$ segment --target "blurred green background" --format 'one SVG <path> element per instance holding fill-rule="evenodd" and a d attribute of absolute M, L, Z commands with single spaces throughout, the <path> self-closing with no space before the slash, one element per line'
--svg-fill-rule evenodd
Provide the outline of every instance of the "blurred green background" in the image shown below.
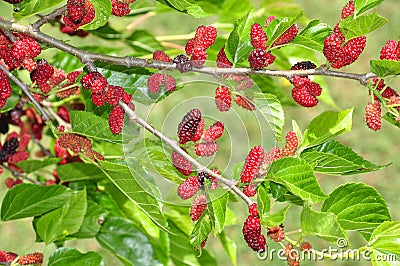
<path fill-rule="evenodd" d="M 364 125 L 364 108 L 369 99 L 366 88 L 353 81 L 327 77 L 326 81 L 333 98 L 342 110 L 354 106 L 353 131 L 337 138 L 342 143 L 353 148 L 360 155 L 376 164 L 386 164 L 393 161 L 392 166 L 377 172 L 353 176 L 340 177 L 317 175 L 325 193 L 329 193 L 338 185 L 348 182 L 362 182 L 374 186 L 386 199 L 394 221 L 400 219 L 400 203 L 399 199 L 400 187 L 400 146 L 399 130 L 385 122 L 381 131 L 373 132 Z M 111 25 L 117 29 L 146 30 L 152 33 L 169 48 L 168 52 L 171 56 L 180 53 L 179 49 L 188 37 L 179 35 L 192 33 L 199 25 L 213 24 L 219 20 L 216 16 L 200 19 L 174 12 L 160 12 L 160 13 L 129 18 L 111 19 Z M 332 26 L 339 20 L 341 8 L 347 1 L 307 0 L 262 1 L 252 1 L 255 7 L 257 19 L 261 21 L 268 17 L 270 9 L 286 14 L 299 9 L 304 9 L 304 15 L 311 19 L 319 18 Z M 366 48 L 359 60 L 351 66 L 344 68 L 344 71 L 363 73 L 369 71 L 369 59 L 379 59 L 379 49 L 389 38 L 396 39 L 399 35 L 400 22 L 397 12 L 400 8 L 400 0 L 386 0 L 378 9 L 379 13 L 390 21 L 377 31 L 368 35 Z M 35 238 L 30 219 L 0 223 L 0 249 L 23 253 L 43 249 L 43 244 L 33 244 Z M 223 139 L 221 155 L 215 159 L 214 164 L 228 165 L 225 157 L 229 155 L 229 149 L 234 146 L 238 151 L 232 156 L 233 160 L 243 160 L 249 148 L 265 140 L 265 136 L 261 136 L 258 125 L 251 125 L 254 117 L 247 112 L 236 109 L 239 119 L 248 123 L 247 130 L 249 134 L 246 145 L 238 145 L 225 135 Z M 201 96 L 213 96 L 215 86 L 203 85 L 202 89 L 197 91 L 189 86 L 155 107 L 150 113 L 149 122 L 157 128 L 165 126 L 164 121 L 173 109 L 186 99 Z M 227 234 L 236 241 L 238 248 L 238 265 L 263 265 L 272 262 L 259 260 L 254 252 L 247 247 L 241 233 L 242 222 L 245 218 L 244 204 L 236 203 L 230 205 L 238 217 L 238 225 L 227 228 Z M 285 107 L 286 124 L 284 133 L 291 129 L 291 119 L 296 120 L 302 130 L 316 116 L 325 110 L 333 109 L 322 102 L 316 108 L 307 109 L 296 106 Z M 80 251 L 97 250 L 105 257 L 106 265 L 123 265 L 94 241 L 90 240 L 68 241 L 67 246 L 77 247 Z M 89 45 L 108 44 L 103 40 L 93 36 L 84 39 L 62 35 L 57 28 L 46 26 L 43 31 L 77 45 Z M 210 236 L 206 248 L 214 253 L 220 265 L 232 265 L 217 238 Z M 220 25 L 219 34 L 228 34 L 231 27 L 234 20 L 247 12 L 245 8 L 240 12 L 233 12 L 231 20 L 228 15 L 230 10 L 220 11 L 225 14 L 223 22 L 227 25 Z M 293 206 L 288 213 L 285 231 L 298 229 L 300 208 Z M 367 262 L 307 262 L 303 265 L 367 265 Z M 0 15 L 5 18 L 10 18 L 11 10 L 10 6 L 1 1 L 0 6 Z M 307 239 L 310 243 L 319 248 L 327 248 L 329 243 L 311 237 Z M 282 92 L 290 96 L 290 86 L 282 79 L 276 79 L 277 84 L 282 84 Z M 354 248 L 365 243 L 357 234 L 349 234 L 355 242 Z M 0 199 L 4 196 L 5 190 L 4 182 L 0 182 Z M 229 124 L 229 131 L 233 137 L 237 131 L 236 126 Z M 130 48 L 121 44 L 122 52 L 130 53 Z M 46 247 L 46 254 L 50 254 L 56 246 Z M 138 0 L 143 6 L 154 1 Z M 272 265 L 285 265 L 285 263 L 274 260 Z M 172 114 L 172 119 L 179 120 L 181 116 Z M 276 144 L 271 141 L 262 143 L 268 146 Z M 50 49 L 43 55 L 50 55 L 55 52 Z M 320 65 L 324 61 L 323 56 L 318 55 Z M 394 82 L 391 86 L 396 89 L 400 83 Z M 277 204 L 272 210 L 280 209 L 282 204 Z M 278 245 L 271 244 L 269 248 L 279 248 Z M 4 180 L 8 177 L 3 174 L 0 180 Z M 210 115 L 208 124 L 214 119 Z M 206 111 L 214 106 L 204 107 Z M 226 173 L 231 173 L 228 166 Z M 301 29 L 305 24 L 299 23 Z"/>

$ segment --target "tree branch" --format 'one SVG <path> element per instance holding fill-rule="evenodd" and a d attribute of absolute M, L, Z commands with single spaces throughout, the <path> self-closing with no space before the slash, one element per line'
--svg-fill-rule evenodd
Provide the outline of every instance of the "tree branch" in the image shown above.
<path fill-rule="evenodd" d="M 2 167 L 9 171 L 14 177 L 23 179 L 28 181 L 34 184 L 43 185 L 44 185 L 43 183 L 33 179 L 15 170 L 4 164 L 0 164 L 1 166 Z"/>
<path fill-rule="evenodd" d="M 21 88 L 21 89 L 24 93 L 40 112 L 44 121 L 46 122 L 50 120 L 50 118 L 49 116 L 39 103 L 36 100 L 29 91 L 29 87 L 25 84 L 22 82 L 16 77 L 8 70 L 1 64 L 0 65 L 0 70 L 3 70 L 7 75 L 17 86 Z"/>
<path fill-rule="evenodd" d="M 236 185 L 236 181 L 225 178 L 221 175 L 217 174 L 205 166 L 201 164 L 193 158 L 182 149 L 179 146 L 176 142 L 170 139 L 154 128 L 144 120 L 142 118 L 138 117 L 136 113 L 125 104 L 121 102 L 120 105 L 125 111 L 126 115 L 128 116 L 131 121 L 136 123 L 143 127 L 151 133 L 169 146 L 187 160 L 193 165 L 195 166 L 198 172 L 204 172 L 211 176 L 212 176 L 225 185 L 245 201 L 248 206 L 254 203 L 251 199 L 242 192 Z"/>
<path fill-rule="evenodd" d="M 39 20 L 32 24 L 32 28 L 36 29 L 37 31 L 41 27 L 46 23 L 52 20 L 56 17 L 63 14 L 63 13 L 67 11 L 67 7 L 66 5 L 57 9 L 45 16 L 42 16 Z"/>
<path fill-rule="evenodd" d="M 176 64 L 137 58 L 128 56 L 124 57 L 105 55 L 83 50 L 61 41 L 41 32 L 33 27 L 32 25 L 27 26 L 2 20 L 0 20 L 0 27 L 6 30 L 12 30 L 21 32 L 32 37 L 41 42 L 75 56 L 88 67 L 91 72 L 95 69 L 93 62 L 98 61 L 109 63 L 117 65 L 122 65 L 128 67 L 136 67 L 171 70 L 176 70 Z M 370 72 L 361 74 L 355 73 L 347 73 L 328 69 L 324 66 L 319 67 L 321 68 L 305 70 L 286 70 L 282 71 L 276 70 L 255 70 L 248 68 L 223 68 L 211 67 L 193 68 L 192 72 L 202 73 L 212 75 L 217 77 L 225 75 L 231 75 L 235 74 L 244 75 L 250 75 L 255 74 L 259 75 L 281 77 L 289 79 L 293 78 L 293 76 L 305 76 L 310 75 L 336 77 L 347 79 L 355 80 L 366 86 L 367 80 L 377 76 Z"/>

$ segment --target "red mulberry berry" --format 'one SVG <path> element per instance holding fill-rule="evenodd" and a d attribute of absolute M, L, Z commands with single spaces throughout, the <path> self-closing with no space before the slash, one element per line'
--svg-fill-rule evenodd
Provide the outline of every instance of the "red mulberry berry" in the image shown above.
<path fill-rule="evenodd" d="M 288 43 L 292 41 L 297 35 L 299 30 L 298 26 L 295 24 L 294 24 L 284 32 L 280 37 L 276 39 L 272 45 L 273 46 L 283 45 Z"/>
<path fill-rule="evenodd" d="M 186 176 L 188 176 L 191 174 L 192 170 L 192 166 L 189 161 L 188 161 L 176 151 L 173 151 L 171 156 L 173 164 L 178 171 L 182 174 Z"/>
<path fill-rule="evenodd" d="M 190 209 L 190 216 L 192 220 L 193 221 L 197 221 L 202 215 L 205 210 L 206 210 L 207 206 L 206 202 L 206 198 L 205 194 L 200 194 L 194 198 L 192 205 Z"/>
<path fill-rule="evenodd" d="M 188 199 L 190 198 L 197 193 L 199 189 L 201 184 L 200 183 L 198 180 L 197 176 L 192 176 L 190 177 L 189 177 L 179 185 L 177 190 L 178 196 L 182 198 L 183 199 Z"/>
<path fill-rule="evenodd" d="M 380 52 L 380 59 L 385 60 L 390 60 L 397 61 L 398 59 L 398 42 L 397 42 L 394 40 L 388 40 L 384 46 L 382 48 Z"/>
<path fill-rule="evenodd" d="M 350 1 L 343 7 L 341 15 L 342 19 L 344 19 L 354 14 L 354 12 L 355 8 L 354 3 L 353 1 Z"/>
<path fill-rule="evenodd" d="M 123 126 L 124 118 L 124 110 L 119 106 L 115 106 L 111 112 L 109 116 L 109 125 L 110 129 L 113 134 L 120 134 L 121 131 Z"/>
<path fill-rule="evenodd" d="M 69 109 L 65 106 L 61 106 L 59 107 L 58 108 L 57 113 L 62 119 L 68 123 L 70 123 L 70 113 Z"/>
<path fill-rule="evenodd" d="M 249 208 L 249 214 L 253 216 L 258 216 L 259 214 L 258 210 L 258 206 L 257 203 L 254 203 L 250 205 Z"/>
<path fill-rule="evenodd" d="M 301 242 L 300 246 L 300 250 L 301 250 L 307 253 L 311 251 L 312 247 L 310 243 L 306 241 L 302 241 L 304 242 Z"/>
<path fill-rule="evenodd" d="M 266 45 L 267 39 L 265 31 L 263 30 L 261 25 L 257 23 L 256 23 L 252 25 L 250 32 L 250 37 L 252 46 L 256 49 L 260 49 L 264 50 L 266 49 Z"/>
<path fill-rule="evenodd" d="M 153 52 L 153 60 L 165 62 L 171 62 L 171 60 L 165 52 L 160 50 L 156 50 L 158 51 Z"/>
<path fill-rule="evenodd" d="M 12 52 L 13 56 L 19 59 L 29 58 L 33 58 L 39 55 L 41 51 L 41 47 L 37 41 L 30 37 L 26 37 L 13 43 L 12 50 Z"/>
<path fill-rule="evenodd" d="M 196 133 L 197 128 L 201 120 L 202 116 L 201 111 L 198 109 L 192 109 L 184 116 L 182 120 L 178 126 L 178 131 L 177 133 L 179 138 L 179 142 L 180 144 L 184 144 L 189 141 L 191 141 Z"/>
<path fill-rule="evenodd" d="M 367 126 L 371 129 L 375 131 L 380 130 L 381 128 L 381 110 L 380 103 L 377 101 L 373 102 L 375 103 L 368 103 L 365 109 L 365 118 Z"/>
<path fill-rule="evenodd" d="M 164 85 L 165 89 L 167 92 L 174 91 L 176 88 L 176 81 L 174 77 L 170 75 L 167 75 L 166 73 L 165 78 Z"/>
<path fill-rule="evenodd" d="M 266 20 L 265 26 L 267 29 L 269 25 L 274 19 L 275 21 L 275 16 L 268 16 Z"/>
<path fill-rule="evenodd" d="M 107 103 L 114 106 L 118 104 L 119 100 L 121 99 L 124 92 L 123 88 L 119 86 L 108 85 L 106 89 L 105 95 L 105 99 Z"/>
<path fill-rule="evenodd" d="M 200 47 L 204 50 L 208 49 L 215 41 L 217 35 L 217 31 L 215 27 L 211 26 L 199 26 L 196 31 L 196 34 L 194 40 L 195 44 L 193 45 L 196 47 Z"/>
<path fill-rule="evenodd" d="M 285 237 L 284 231 L 283 228 L 284 228 L 282 224 L 281 225 L 273 227 L 268 227 L 267 230 L 267 236 L 268 236 L 276 242 L 278 242 L 282 241 Z"/>
<path fill-rule="evenodd" d="M 217 87 L 215 94 L 215 102 L 217 107 L 219 111 L 224 112 L 229 110 L 231 106 L 232 100 L 230 93 L 227 87 L 223 86 L 219 86 L 221 87 Z"/>
<path fill-rule="evenodd" d="M 43 254 L 41 253 L 36 252 L 32 254 L 28 254 L 20 257 L 18 263 L 21 265 L 41 264 L 43 261 Z"/>
<path fill-rule="evenodd" d="M 191 56 L 190 59 L 191 62 L 194 67 L 201 68 L 204 64 L 207 58 L 207 54 L 205 50 L 201 47 L 195 47 Z"/>
<path fill-rule="evenodd" d="M 261 252 L 265 251 L 266 244 L 265 239 L 261 234 L 261 227 L 260 220 L 257 216 L 249 215 L 244 223 L 242 230 L 243 235 L 245 240 L 250 248 L 257 252 Z"/>
<path fill-rule="evenodd" d="M 164 82 L 164 74 L 155 73 L 150 76 L 149 75 L 148 82 L 148 87 L 150 91 L 151 92 L 155 93 L 159 91 L 163 82 Z"/>
<path fill-rule="evenodd" d="M 99 106 L 103 106 L 105 103 L 105 94 L 106 93 L 102 92 L 97 94 L 96 93 L 92 93 L 92 101 L 94 105 Z"/>
<path fill-rule="evenodd" d="M 243 192 L 246 196 L 251 197 L 255 196 L 257 192 L 256 187 L 258 185 L 254 184 L 250 184 L 250 185 L 245 186 L 243 190 Z"/>
<path fill-rule="evenodd" d="M 361 36 L 352 39 L 347 42 L 343 49 L 344 52 L 346 65 L 349 65 L 355 61 L 356 61 L 363 51 L 366 45 L 366 36 Z"/>
<path fill-rule="evenodd" d="M 11 85 L 8 78 L 7 74 L 4 71 L 0 70 L 0 99 L 4 101 L 0 101 L 0 110 L 4 106 L 7 100 L 11 95 L 12 92 Z"/>
<path fill-rule="evenodd" d="M 120 2 L 117 0 L 111 0 L 112 4 L 112 13 L 115 17 L 116 16 L 120 17 L 128 15 L 130 12 L 131 11 L 129 5 L 125 3 L 121 2 Z"/>
<path fill-rule="evenodd" d="M 211 156 L 217 152 L 218 148 L 218 144 L 214 142 L 201 142 L 203 143 L 198 143 L 195 147 L 195 151 L 198 156 L 201 156 L 206 157 Z"/>
<path fill-rule="evenodd" d="M 193 53 L 195 45 L 195 39 L 193 38 L 191 39 L 189 39 L 186 44 L 185 47 L 185 51 L 188 56 L 191 56 Z"/>
<path fill-rule="evenodd" d="M 23 183 L 21 179 L 18 179 L 8 178 L 5 180 L 5 184 L 9 190 L 10 189 L 12 188 L 16 185 L 21 184 Z M 12 262 L 15 258 L 14 256 L 14 259 L 7 260 L 7 261 Z"/>
<path fill-rule="evenodd" d="M 263 148 L 260 146 L 256 146 L 250 151 L 245 161 L 240 178 L 241 178 L 241 182 L 246 183 L 250 182 L 255 178 L 259 171 L 263 162 L 265 157 L 265 153 Z"/>
<path fill-rule="evenodd" d="M 265 50 L 261 49 L 254 49 L 249 55 L 248 60 L 252 69 L 257 70 L 261 69 L 267 66 L 268 66 L 267 59 L 267 53 Z"/>
<path fill-rule="evenodd" d="M 173 59 L 173 63 L 175 63 L 178 70 L 182 73 L 184 73 L 192 70 L 192 65 L 188 57 L 182 54 L 180 54 Z"/>
<path fill-rule="evenodd" d="M 82 77 L 81 82 L 83 86 L 84 89 L 89 90 L 87 89 L 92 89 L 96 80 L 100 80 L 100 81 L 96 83 L 94 91 L 97 93 L 101 92 L 105 88 L 107 84 L 107 80 L 103 77 L 101 73 L 97 72 L 91 72 L 87 74 L 86 74 Z"/>
<path fill-rule="evenodd" d="M 224 131 L 224 125 L 222 122 L 218 121 L 211 126 L 205 131 L 203 139 L 207 142 L 211 142 L 221 137 Z"/>
<path fill-rule="evenodd" d="M 67 1 L 67 14 L 70 19 L 75 22 L 77 22 L 81 21 L 85 13 L 85 7 L 83 3 L 81 4 L 76 4 L 72 1 Z"/>
<path fill-rule="evenodd" d="M 286 143 L 284 148 L 283 149 L 283 156 L 293 156 L 298 146 L 298 138 L 295 132 L 291 131 L 286 135 Z"/>
<path fill-rule="evenodd" d="M 127 93 L 124 91 L 121 98 L 124 103 L 126 104 L 130 104 L 132 100 L 132 95 Z"/>
<path fill-rule="evenodd" d="M 246 109 L 251 111 L 256 109 L 256 106 L 247 99 L 246 98 L 239 95 L 236 95 L 235 100 L 236 104 L 237 104 L 242 107 Z"/>
<path fill-rule="evenodd" d="M 333 33 L 334 34 L 328 35 L 324 41 L 323 53 L 327 59 L 332 65 L 335 68 L 340 68 L 345 65 L 344 64 L 343 60 L 343 54 L 342 41 L 338 35 Z"/>
<path fill-rule="evenodd" d="M 39 85 L 42 84 L 43 84 L 53 75 L 54 71 L 54 67 L 49 64 L 48 63 L 46 60 L 42 59 L 37 62 L 37 66 L 35 70 L 30 73 L 30 77 L 32 82 L 34 82 Z"/>
<path fill-rule="evenodd" d="M 318 101 L 315 96 L 311 95 L 309 91 L 307 90 L 306 86 L 300 86 L 298 87 L 294 87 L 292 91 L 292 96 L 295 101 L 302 106 L 310 108 L 316 106 L 318 103 Z"/>
<path fill-rule="evenodd" d="M 217 67 L 222 68 L 231 68 L 233 65 L 228 59 L 225 53 L 225 47 L 222 47 L 219 52 L 217 56 L 217 61 L 216 59 L 217 65 Z"/>
<path fill-rule="evenodd" d="M 199 123 L 194 136 L 192 139 L 193 142 L 196 142 L 201 139 L 202 136 L 204 132 L 204 127 L 205 125 L 204 120 L 202 117 L 201 120 Z"/>

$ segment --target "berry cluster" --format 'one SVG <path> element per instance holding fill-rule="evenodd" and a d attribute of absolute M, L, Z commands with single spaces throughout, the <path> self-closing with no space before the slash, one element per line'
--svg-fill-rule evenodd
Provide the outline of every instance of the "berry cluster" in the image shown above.
<path fill-rule="evenodd" d="M 71 35 L 75 35 L 83 37 L 87 35 L 87 32 L 80 30 L 79 27 L 89 23 L 94 19 L 95 15 L 94 7 L 90 1 L 86 0 L 67 0 L 67 10 L 65 14 L 60 22 L 60 28 L 61 32 Z"/>
<path fill-rule="evenodd" d="M 299 252 L 295 249 L 293 245 L 289 243 L 289 244 L 286 245 L 284 249 L 284 253 L 285 257 L 287 257 L 288 264 L 291 266 L 299 266 L 300 264 Z"/>
<path fill-rule="evenodd" d="M 249 55 L 248 59 L 251 68 L 257 70 L 266 67 L 271 64 L 275 61 L 275 57 L 270 53 L 269 49 L 275 46 L 285 45 L 286 44 L 293 40 L 293 39 L 298 33 L 298 27 L 295 23 L 289 28 L 278 38 L 274 41 L 271 47 L 267 47 L 266 44 L 268 40 L 265 32 L 261 25 L 256 23 L 251 26 L 250 35 L 251 43 L 254 49 Z M 265 27 L 268 28 L 269 24 L 276 18 L 272 16 L 270 16 L 266 19 L 266 23 Z"/>
<path fill-rule="evenodd" d="M 398 61 L 400 57 L 400 41 L 396 41 L 391 39 L 386 42 L 386 43 L 382 48 L 380 52 L 380 59 L 385 60 L 387 60 Z"/>
<path fill-rule="evenodd" d="M 214 44 L 217 36 L 217 31 L 215 27 L 211 26 L 202 26 L 197 27 L 196 33 L 194 38 L 188 40 L 185 46 L 186 55 L 190 56 L 190 60 L 193 66 L 200 68 L 203 66 L 207 58 L 207 50 L 210 46 Z"/>
<path fill-rule="evenodd" d="M 122 131 L 124 115 L 124 110 L 120 106 L 116 105 L 121 101 L 130 106 L 134 110 L 133 104 L 131 103 L 132 97 L 131 95 L 126 93 L 122 87 L 118 86 L 109 85 L 106 78 L 102 74 L 98 72 L 90 72 L 82 77 L 81 81 L 83 88 L 87 90 L 91 88 L 92 94 L 92 102 L 97 106 L 103 106 L 107 102 L 109 105 L 114 106 L 112 110 L 109 115 L 109 123 L 110 129 L 114 134 L 118 134 Z"/>
<path fill-rule="evenodd" d="M 362 36 L 347 40 L 339 28 L 339 23 L 335 27 L 333 33 L 325 38 L 323 52 L 325 56 L 331 64 L 332 68 L 340 68 L 351 64 L 356 61 L 363 51 L 365 47 L 366 43 L 366 36 Z M 342 19 L 354 14 L 354 4 L 352 0 L 342 9 Z"/>
<path fill-rule="evenodd" d="M 120 17 L 125 16 L 129 14 L 131 10 L 130 11 L 129 3 L 131 3 L 135 2 L 135 0 L 120 2 L 117 0 L 111 0 L 112 6 L 112 15 Z M 127 3 L 125 2 L 129 2 Z"/>
<path fill-rule="evenodd" d="M 249 212 L 250 214 L 245 221 L 242 230 L 243 235 L 246 242 L 250 248 L 259 253 L 266 251 L 267 246 L 266 241 L 264 236 L 261 232 L 261 225 L 259 217 L 256 203 L 253 203 L 253 204 L 249 206 Z"/>
<path fill-rule="evenodd" d="M 20 265 L 31 265 L 42 264 L 43 262 L 43 254 L 41 253 L 35 252 L 35 253 L 23 255 L 18 258 L 17 262 Z M 7 252 L 0 250 L 0 264 L 3 264 L 8 265 L 17 259 L 18 255 L 12 252 Z"/>
<path fill-rule="evenodd" d="M 315 96 L 319 96 L 322 92 L 322 89 L 319 84 L 312 81 L 306 76 L 294 76 L 291 81 L 294 85 L 292 92 L 292 97 L 296 102 L 305 107 L 313 107 L 317 105 L 318 101 Z M 291 70 L 300 70 L 315 69 L 316 65 L 309 61 L 303 61 L 297 63 L 291 67 Z"/>
<path fill-rule="evenodd" d="M 285 237 L 284 231 L 284 227 L 283 224 L 279 224 L 281 225 L 273 227 L 268 227 L 267 230 L 267 236 L 268 236 L 276 242 L 281 242 Z"/>

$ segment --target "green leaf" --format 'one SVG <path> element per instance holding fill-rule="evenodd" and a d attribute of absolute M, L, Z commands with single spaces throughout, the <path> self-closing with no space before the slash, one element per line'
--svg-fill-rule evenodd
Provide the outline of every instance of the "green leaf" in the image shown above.
<path fill-rule="evenodd" d="M 238 265 L 237 264 L 237 247 L 235 241 L 229 238 L 225 232 L 225 230 L 218 235 L 218 237 L 224 249 L 233 265 L 234 266 Z"/>
<path fill-rule="evenodd" d="M 375 188 L 361 183 L 347 183 L 335 189 L 324 202 L 320 211 L 329 212 L 336 214 L 338 221 L 345 230 L 356 230 L 371 234 L 374 229 L 384 221 L 390 221 L 391 217 L 387 205 L 385 201 Z"/>
<path fill-rule="evenodd" d="M 381 117 L 391 124 L 399 128 L 400 128 L 400 123 L 396 120 L 397 116 L 394 115 L 388 112 L 386 114 Z"/>
<path fill-rule="evenodd" d="M 352 123 L 352 118 L 353 108 L 337 112 L 333 111 L 328 111 L 324 112 L 312 120 L 306 129 L 304 135 L 304 139 L 303 143 L 302 148 L 303 149 L 315 146 L 327 141 L 335 136 L 351 131 Z"/>
<path fill-rule="evenodd" d="M 81 111 L 70 111 L 70 117 L 72 129 L 72 132 L 91 138 L 98 140 L 104 141 L 117 142 L 122 142 L 121 135 L 115 135 L 110 131 L 109 126 L 108 120 L 104 118 L 94 115 L 93 113 Z"/>
<path fill-rule="evenodd" d="M 93 251 L 86 253 L 81 253 L 77 250 L 72 248 L 65 247 L 61 247 L 54 251 L 49 258 L 48 266 L 67 266 L 74 265 L 97 266 L 104 264 L 102 257 L 97 253 Z"/>
<path fill-rule="evenodd" d="M 356 0 L 354 1 L 355 9 L 355 13 L 356 15 L 360 15 L 377 6 L 383 2 L 385 0 Z"/>
<path fill-rule="evenodd" d="M 70 163 L 57 166 L 57 173 L 60 178 L 61 183 L 68 182 L 87 180 L 95 180 L 107 178 L 107 177 L 99 168 L 92 164 L 89 164 L 77 162 L 72 162 L 74 163 Z"/>
<path fill-rule="evenodd" d="M 117 40 L 124 39 L 126 36 L 122 33 L 116 30 L 109 25 L 109 23 L 106 23 L 105 25 L 97 29 L 90 32 L 92 34 L 98 37 L 108 40 Z"/>
<path fill-rule="evenodd" d="M 145 54 L 152 53 L 156 50 L 159 50 L 164 48 L 156 39 L 152 34 L 147 31 L 143 30 L 135 30 L 135 32 L 124 40 L 130 46 L 137 52 L 141 54 Z"/>
<path fill-rule="evenodd" d="M 188 7 L 187 6 L 186 10 L 189 15 L 191 15 L 196 18 L 201 18 L 206 17 L 212 15 L 208 13 L 200 6 L 198 5 L 192 5 Z"/>
<path fill-rule="evenodd" d="M 298 15 L 291 17 L 278 18 L 272 21 L 268 26 L 266 31 L 267 39 L 267 47 L 271 45 L 288 29 L 301 17 L 303 16 L 303 12 L 301 11 Z"/>
<path fill-rule="evenodd" d="M 335 214 L 326 212 L 317 212 L 311 209 L 306 205 L 305 205 L 301 214 L 301 223 L 302 233 L 305 235 L 312 235 L 317 236 L 330 242 L 335 242 L 339 239 L 348 239 L 347 235 L 346 233 L 338 222 Z"/>
<path fill-rule="evenodd" d="M 296 158 L 288 157 L 277 160 L 272 163 L 268 172 L 268 179 L 280 184 L 284 185 L 287 189 L 295 195 L 306 201 L 310 201 L 312 203 L 323 201 L 327 196 L 323 192 L 315 176 L 312 168 L 303 160 Z"/>
<path fill-rule="evenodd" d="M 95 15 L 94 19 L 91 22 L 80 27 L 80 29 L 87 30 L 94 30 L 100 27 L 105 25 L 109 19 L 112 9 L 111 1 L 105 0 L 90 0 L 94 7 Z"/>
<path fill-rule="evenodd" d="M 52 186 L 44 186 L 29 184 L 20 184 L 7 191 L 2 202 L 1 211 L 1 220 L 5 221 L 41 215 L 65 204 L 65 203 L 71 195 L 67 190 L 65 186 L 58 185 Z"/>
<path fill-rule="evenodd" d="M 262 225 L 266 228 L 280 225 L 280 224 L 285 222 L 286 218 L 286 214 L 288 210 L 290 207 L 290 205 L 282 209 L 277 212 L 263 215 L 262 217 L 261 215 L 261 221 Z"/>
<path fill-rule="evenodd" d="M 87 208 L 86 190 L 82 190 L 71 195 L 71 196 L 65 203 L 62 207 L 52 211 L 40 217 L 36 224 L 36 231 L 39 237 L 48 245 L 53 242 L 57 240 L 61 240 L 67 236 L 78 232 L 82 224 Z"/>
<path fill-rule="evenodd" d="M 383 77 L 396 75 L 400 74 L 400 63 L 399 61 L 385 60 L 371 60 L 370 63 L 370 67 L 371 71 L 380 77 Z"/>
<path fill-rule="evenodd" d="M 269 211 L 270 211 L 270 198 L 268 192 L 268 190 L 265 185 L 265 182 L 262 182 L 257 188 L 257 200 L 260 217 L 267 216 Z"/>
<path fill-rule="evenodd" d="M 201 243 L 208 237 L 212 230 L 212 227 L 210 219 L 206 216 L 203 215 L 196 223 L 190 236 L 190 242 L 195 248 L 200 249 L 201 247 Z"/>
<path fill-rule="evenodd" d="M 371 32 L 376 30 L 381 27 L 387 23 L 387 19 L 384 18 L 378 15 L 376 11 L 374 13 L 366 15 L 361 15 L 354 19 L 352 15 L 340 22 L 339 27 L 342 32 L 347 40 L 349 40 L 356 37 L 363 36 Z"/>
<path fill-rule="evenodd" d="M 22 161 L 16 164 L 16 165 L 20 168 L 26 173 L 31 173 L 43 168 L 48 167 L 46 166 L 54 165 L 60 161 L 60 158 L 47 158 L 43 160 L 28 159 L 30 160 L 28 160 Z"/>
<path fill-rule="evenodd" d="M 32 0 L 28 1 L 25 1 L 25 3 L 18 12 L 14 12 L 13 17 L 18 20 L 20 20 L 34 15 L 51 8 L 56 6 L 60 3 L 64 1 L 62 0 Z"/>
<path fill-rule="evenodd" d="M 282 137 L 282 132 L 284 124 L 284 111 L 280 102 L 275 95 L 267 93 L 258 93 L 254 95 L 253 102 L 256 106 L 262 113 L 268 122 L 272 131 L 273 131 L 276 139 L 281 141 Z"/>
<path fill-rule="evenodd" d="M 390 164 L 382 166 L 376 165 L 364 159 L 356 153 L 350 148 L 343 145 L 335 140 L 332 140 L 305 150 L 299 156 L 309 164 L 314 166 L 314 171 L 334 175 L 348 175 L 357 174 L 375 171 L 386 167 Z"/>
<path fill-rule="evenodd" d="M 213 219 L 214 223 L 214 228 L 215 234 L 217 234 L 221 233 L 224 229 L 226 217 L 226 212 L 229 195 L 229 193 L 227 193 L 225 189 L 218 189 L 213 191 L 210 194 L 210 198 L 211 202 Z"/>
<path fill-rule="evenodd" d="M 106 216 L 108 212 L 102 208 L 95 202 L 91 200 L 87 200 L 87 210 L 84 219 L 80 228 L 78 232 L 72 235 L 71 238 L 92 238 L 96 236 L 100 230 L 101 226 L 101 221 L 104 221 Z"/>
<path fill-rule="evenodd" d="M 135 204 L 151 219 L 164 230 L 168 230 L 168 225 L 161 211 L 162 207 L 162 203 L 159 195 L 150 193 L 155 191 L 153 186 L 151 186 L 145 181 L 151 179 L 148 173 L 136 162 L 132 161 L 129 168 L 123 165 L 115 164 L 105 161 L 98 161 L 103 171 L 119 190 Z"/>
<path fill-rule="evenodd" d="M 10 96 L 7 100 L 5 104 L 1 109 L 0 107 L 0 113 L 4 113 L 12 110 L 17 105 L 20 100 L 21 89 L 13 83 L 11 83 L 12 90 L 12 94 Z M 19 76 L 17 75 L 16 75 L 17 77 Z"/>
<path fill-rule="evenodd" d="M 293 44 L 296 44 L 318 52 L 322 52 L 324 44 L 324 41 L 327 36 L 331 34 L 332 30 L 327 24 L 323 23 L 319 20 L 311 20 L 308 24 L 292 41 Z"/>
<path fill-rule="evenodd" d="M 246 15 L 236 21 L 233 30 L 230 34 L 227 41 L 225 49 L 226 57 L 227 55 L 228 60 L 234 64 L 242 63 L 248 56 L 252 49 L 252 47 L 250 44 L 250 36 L 249 32 L 253 23 L 253 19 L 249 11 Z"/>
<path fill-rule="evenodd" d="M 368 247 L 369 246 L 386 254 L 395 254 L 400 257 L 400 221 L 392 222 L 384 222 L 374 230 L 368 243 Z"/>
<path fill-rule="evenodd" d="M 129 220 L 119 217 L 108 217 L 106 220 L 96 238 L 100 245 L 110 251 L 123 261 L 125 265 L 162 265 L 154 257 L 154 250 L 147 236 L 140 231 L 135 225 L 134 223 Z"/>

